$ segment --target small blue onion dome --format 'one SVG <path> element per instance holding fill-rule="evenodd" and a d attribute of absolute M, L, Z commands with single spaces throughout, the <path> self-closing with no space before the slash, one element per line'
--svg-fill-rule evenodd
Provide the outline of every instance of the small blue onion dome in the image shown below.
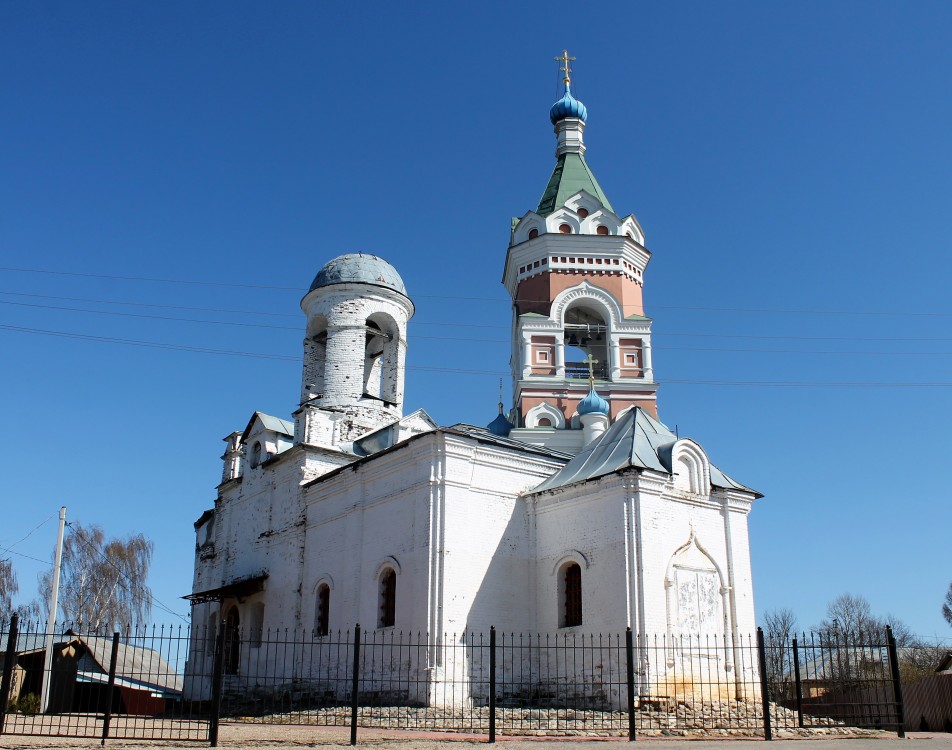
<path fill-rule="evenodd" d="M 510 422 L 501 411 L 494 420 L 485 428 L 494 435 L 507 438 L 513 428 L 512 422 Z"/>
<path fill-rule="evenodd" d="M 579 404 L 577 410 L 579 415 L 595 414 L 608 415 L 610 410 L 609 403 L 604 399 L 598 395 L 593 388 L 589 393 Z"/>
<path fill-rule="evenodd" d="M 554 124 L 561 120 L 568 118 L 578 118 L 584 122 L 587 118 L 587 110 L 584 104 L 572 96 L 570 89 L 570 83 L 565 83 L 565 92 L 562 98 L 553 104 L 550 110 L 550 120 Z"/>
<path fill-rule="evenodd" d="M 396 269 L 386 261 L 375 255 L 363 253 L 351 253 L 336 257 L 323 266 L 312 282 L 309 291 L 328 286 L 345 283 L 362 283 L 389 288 L 407 297 L 407 292 L 403 281 Z"/>

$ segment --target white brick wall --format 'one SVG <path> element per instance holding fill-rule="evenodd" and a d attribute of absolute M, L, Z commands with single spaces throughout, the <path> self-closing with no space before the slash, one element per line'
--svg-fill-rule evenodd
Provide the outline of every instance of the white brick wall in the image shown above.
<path fill-rule="evenodd" d="M 319 582 L 330 584 L 330 629 L 375 628 L 379 617 L 379 572 L 388 564 L 398 571 L 395 631 L 427 633 L 486 632 L 492 624 L 502 631 L 551 632 L 559 631 L 558 565 L 571 558 L 582 566 L 583 625 L 561 632 L 622 632 L 626 626 L 661 638 L 677 633 L 677 599 L 665 585 L 673 555 L 693 538 L 725 578 L 723 597 L 728 632 L 749 633 L 755 628 L 746 518 L 752 497 L 742 492 L 721 492 L 704 497 L 673 489 L 671 476 L 650 472 L 618 474 L 536 495 L 523 495 L 562 465 L 547 457 L 484 443 L 446 431 L 432 431 L 304 485 L 315 473 L 325 474 L 334 467 L 330 452 L 300 446 L 224 485 L 214 514 L 214 557 L 203 560 L 197 551 L 194 591 L 206 590 L 267 569 L 265 591 L 239 604 L 243 623 L 248 623 L 253 605 L 264 602 L 264 628 L 312 631 Z M 204 624 L 215 605 L 196 607 L 194 622 Z"/>

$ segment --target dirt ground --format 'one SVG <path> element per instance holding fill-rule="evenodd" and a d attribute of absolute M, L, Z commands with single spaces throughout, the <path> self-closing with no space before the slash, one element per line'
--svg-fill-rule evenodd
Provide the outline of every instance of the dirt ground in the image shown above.
<path fill-rule="evenodd" d="M 223 748 L 266 749 L 318 747 L 325 748 L 349 748 L 349 732 L 346 728 L 223 724 L 220 731 L 219 746 Z M 916 750 L 952 750 L 952 734 L 936 733 L 912 733 L 904 741 L 893 734 L 878 733 L 860 738 L 828 737 L 815 739 L 793 738 L 775 740 L 780 745 L 796 744 L 795 750 Z M 465 735 L 361 730 L 358 736 L 358 746 L 370 746 L 377 750 L 475 750 L 486 745 L 486 738 Z M 638 744 L 650 745 L 651 750 L 728 750 L 728 746 L 743 746 L 740 750 L 750 750 L 750 745 L 764 740 L 731 738 L 694 740 L 690 739 L 644 738 Z M 32 736 L 2 735 L 0 739 L 0 750 L 13 750 L 41 748 L 99 748 L 99 740 Z M 498 737 L 497 744 L 505 745 L 505 750 L 565 750 L 566 745 L 601 743 L 625 743 L 621 738 L 566 738 L 555 740 L 548 738 L 531 739 Z M 207 747 L 207 743 L 142 740 L 109 740 L 106 747 L 123 748 L 161 748 L 165 750 L 190 750 Z"/>

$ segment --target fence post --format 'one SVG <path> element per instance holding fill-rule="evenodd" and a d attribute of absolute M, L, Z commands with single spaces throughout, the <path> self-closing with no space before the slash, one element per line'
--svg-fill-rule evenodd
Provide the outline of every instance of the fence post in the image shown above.
<path fill-rule="evenodd" d="M 634 684 L 634 655 L 632 629 L 628 627 L 625 634 L 626 664 L 626 670 L 628 697 L 627 700 L 628 724 L 628 737 L 629 741 L 636 741 L 636 736 L 635 717 L 634 713 L 635 709 Z"/>
<path fill-rule="evenodd" d="M 359 681 L 361 628 L 359 624 L 356 624 L 354 630 L 353 657 L 352 689 L 351 704 L 351 720 L 350 743 L 352 746 L 357 744 L 357 730 L 359 703 Z"/>
<path fill-rule="evenodd" d="M 794 666 L 796 704 L 798 719 L 798 724 L 799 728 L 803 728 L 804 724 L 802 702 L 802 686 L 799 661 L 798 641 L 794 636 L 792 643 Z"/>
<path fill-rule="evenodd" d="M 890 666 L 892 677 L 897 717 L 897 733 L 900 738 L 905 738 L 904 721 L 904 710 L 903 697 L 898 659 L 897 646 L 891 626 L 886 625 L 886 630 L 887 642 Z"/>
<path fill-rule="evenodd" d="M 225 635 L 226 623 L 221 621 L 216 637 L 212 676 L 212 713 L 209 731 L 209 741 L 211 747 L 217 747 L 221 711 Z"/>
<path fill-rule="evenodd" d="M 17 658 L 16 649 L 19 619 L 15 612 L 11 617 L 6 650 L 2 674 L 2 680 L 0 680 L 0 735 L 2 735 L 4 726 L 8 701 L 12 680 L 13 669 Z"/>
<path fill-rule="evenodd" d="M 490 630 L 489 657 L 489 736 L 488 743 L 495 743 L 496 739 L 496 631 L 495 626 L 491 626 Z"/>
<path fill-rule="evenodd" d="M 757 627 L 757 648 L 760 674 L 762 706 L 764 726 L 764 739 L 768 741 L 773 740 L 772 733 L 768 684 L 765 643 L 762 627 Z"/>
<path fill-rule="evenodd" d="M 101 741 L 101 746 L 105 746 L 106 741 L 108 737 L 112 713 L 113 690 L 115 686 L 120 632 L 114 632 L 112 642 L 111 652 L 106 695 L 107 701 L 103 719 L 103 729 Z"/>

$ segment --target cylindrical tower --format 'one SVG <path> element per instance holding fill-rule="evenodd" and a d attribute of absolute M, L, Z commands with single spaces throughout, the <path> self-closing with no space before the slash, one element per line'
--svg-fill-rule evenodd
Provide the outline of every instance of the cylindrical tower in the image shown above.
<path fill-rule="evenodd" d="M 337 413 L 342 429 L 329 441 L 325 437 L 320 442 L 345 442 L 373 429 L 391 423 L 402 416 L 407 322 L 415 311 L 401 277 L 391 265 L 375 255 L 356 253 L 339 256 L 330 261 L 319 271 L 301 305 L 307 317 L 301 396 L 302 406 Z"/>

